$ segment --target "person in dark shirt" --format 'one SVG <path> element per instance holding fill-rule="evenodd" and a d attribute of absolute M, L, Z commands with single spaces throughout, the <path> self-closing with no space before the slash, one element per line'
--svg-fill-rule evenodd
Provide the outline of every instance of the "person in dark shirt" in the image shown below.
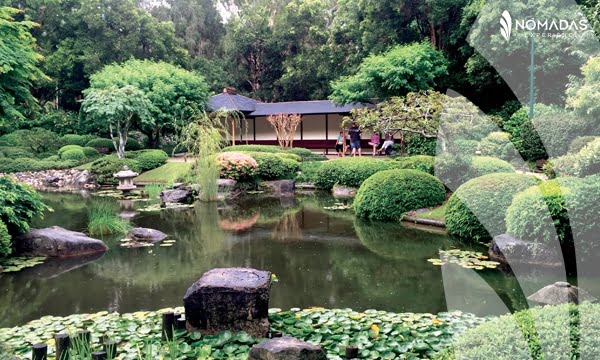
<path fill-rule="evenodd" d="M 351 128 L 349 129 L 350 141 L 350 145 L 352 150 L 351 154 L 354 158 L 358 152 L 358 156 L 362 156 L 361 143 L 361 131 L 357 124 L 353 123 Z"/>

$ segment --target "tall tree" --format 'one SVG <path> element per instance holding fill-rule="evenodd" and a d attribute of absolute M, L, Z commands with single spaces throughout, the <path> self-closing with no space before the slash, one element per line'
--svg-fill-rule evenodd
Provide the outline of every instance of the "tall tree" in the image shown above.
<path fill-rule="evenodd" d="M 150 147 L 159 147 L 162 134 L 174 131 L 179 122 L 187 122 L 195 114 L 203 111 L 209 96 L 208 85 L 201 75 L 164 62 L 154 62 L 146 60 L 130 60 L 122 64 L 115 64 L 107 66 L 101 71 L 91 76 L 90 81 L 91 89 L 102 89 L 121 88 L 128 85 L 134 86 L 146 96 L 152 105 L 149 109 L 151 120 L 133 124 L 135 127 L 148 136 Z"/>
<path fill-rule="evenodd" d="M 47 78 L 38 66 L 42 58 L 36 51 L 36 43 L 30 31 L 37 25 L 29 21 L 18 21 L 14 18 L 20 11 L 14 8 L 0 7 L 0 33 L 2 37 L 0 41 L 0 133 L 16 128 L 18 121 L 23 119 L 25 112 L 36 106 L 36 101 L 30 92 L 30 88 L 34 82 Z"/>
<path fill-rule="evenodd" d="M 150 120 L 150 114 L 148 109 L 152 107 L 152 104 L 141 90 L 129 85 L 120 88 L 114 87 L 103 89 L 98 89 L 92 88 L 86 91 L 85 98 L 82 103 L 81 113 L 84 118 L 102 128 L 108 128 L 110 136 L 116 151 L 119 158 L 125 158 L 125 147 L 128 137 L 128 133 L 134 123 L 143 124 Z"/>

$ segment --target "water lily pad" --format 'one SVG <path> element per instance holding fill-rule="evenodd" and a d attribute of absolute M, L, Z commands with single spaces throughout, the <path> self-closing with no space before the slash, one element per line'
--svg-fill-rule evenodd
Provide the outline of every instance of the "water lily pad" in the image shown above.
<path fill-rule="evenodd" d="M 449 263 L 458 265 L 464 268 L 476 270 L 495 269 L 501 264 L 497 262 L 490 261 L 488 257 L 479 252 L 473 251 L 468 251 L 457 249 L 452 249 L 448 250 L 439 250 L 440 258 L 438 259 L 428 259 L 427 261 L 436 266 L 441 266 Z"/>

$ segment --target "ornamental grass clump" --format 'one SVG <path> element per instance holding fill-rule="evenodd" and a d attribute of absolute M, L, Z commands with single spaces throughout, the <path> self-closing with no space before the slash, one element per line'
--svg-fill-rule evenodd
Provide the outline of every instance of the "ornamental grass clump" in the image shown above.
<path fill-rule="evenodd" d="M 418 170 L 403 170 L 398 169 L 379 172 L 369 178 L 361 185 L 354 202 L 354 209 L 358 217 L 371 220 L 384 221 L 400 221 L 407 211 L 431 207 L 442 204 L 445 199 L 445 189 L 442 183 L 433 176 Z"/>
<path fill-rule="evenodd" d="M 98 199 L 93 202 L 88 212 L 88 231 L 91 236 L 99 236 L 125 233 L 132 227 L 126 220 L 122 219 L 118 216 L 118 207 L 113 201 L 106 199 Z"/>
<path fill-rule="evenodd" d="M 524 190 L 536 184 L 536 179 L 528 175 L 504 173 L 500 174 L 490 174 L 469 181 L 459 187 L 449 200 L 446 208 L 445 221 L 449 233 L 463 239 L 475 242 L 488 239 L 506 232 L 505 217 L 506 212 L 512 202 L 514 196 Z"/>
<path fill-rule="evenodd" d="M 221 178 L 239 181 L 251 181 L 255 176 L 258 168 L 258 164 L 256 160 L 250 156 L 245 154 L 233 152 L 226 152 L 228 153 L 223 153 L 217 156 L 217 161 L 220 166 L 220 172 Z"/>

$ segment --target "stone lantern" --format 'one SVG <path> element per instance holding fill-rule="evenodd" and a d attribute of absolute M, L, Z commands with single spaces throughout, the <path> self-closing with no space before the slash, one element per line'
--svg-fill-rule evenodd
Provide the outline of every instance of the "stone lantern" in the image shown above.
<path fill-rule="evenodd" d="M 128 194 L 132 190 L 138 188 L 133 184 L 133 179 L 139 175 L 139 174 L 132 171 L 127 166 L 123 166 L 123 170 L 113 175 L 119 182 L 117 189 L 122 191 L 124 195 Z"/>

